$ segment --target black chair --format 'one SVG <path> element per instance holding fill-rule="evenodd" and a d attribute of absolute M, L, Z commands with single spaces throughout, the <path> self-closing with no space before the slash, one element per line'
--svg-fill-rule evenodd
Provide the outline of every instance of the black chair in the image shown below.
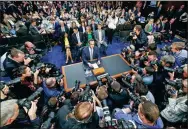
<path fill-rule="evenodd" d="M 128 31 L 120 31 L 120 41 L 123 42 L 127 42 L 127 39 L 131 31 L 127 30 Z"/>

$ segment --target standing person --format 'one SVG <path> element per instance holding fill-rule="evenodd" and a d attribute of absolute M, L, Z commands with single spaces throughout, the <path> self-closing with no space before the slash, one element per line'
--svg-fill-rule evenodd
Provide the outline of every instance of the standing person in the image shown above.
<path fill-rule="evenodd" d="M 112 44 L 112 42 L 114 31 L 116 28 L 116 26 L 118 22 L 118 17 L 115 16 L 115 14 L 112 14 L 112 16 L 110 15 L 108 15 L 107 23 L 108 29 L 107 30 L 107 34 L 108 42 L 107 40 L 108 44 Z"/>
<path fill-rule="evenodd" d="M 95 31 L 94 35 L 97 45 L 100 50 L 102 44 L 103 46 L 104 44 L 105 50 L 104 51 L 104 55 L 106 55 L 106 50 L 108 46 L 105 40 L 105 31 L 101 29 L 101 24 L 98 24 L 98 29 L 99 30 Z"/>

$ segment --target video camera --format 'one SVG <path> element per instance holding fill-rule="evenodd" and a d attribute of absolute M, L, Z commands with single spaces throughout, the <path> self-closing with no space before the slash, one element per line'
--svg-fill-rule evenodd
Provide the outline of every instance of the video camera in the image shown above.
<path fill-rule="evenodd" d="M 61 74 L 61 75 L 55 77 L 57 83 L 60 83 L 62 78 L 65 76 Z"/>
<path fill-rule="evenodd" d="M 167 79 L 166 77 L 165 80 L 165 84 L 167 84 L 173 87 L 177 90 L 181 89 L 183 85 L 182 80 L 183 79 L 179 79 L 175 81 Z"/>
<path fill-rule="evenodd" d="M 79 101 L 82 102 L 87 102 L 85 101 L 89 102 L 93 102 L 93 97 L 92 99 L 93 93 L 91 92 L 93 92 L 90 88 L 89 84 L 88 86 L 87 84 L 85 89 L 81 94 L 79 98 Z"/>
<path fill-rule="evenodd" d="M 36 98 L 40 96 L 40 95 L 43 90 L 43 88 L 41 87 L 39 88 L 31 95 L 27 98 L 26 99 L 22 99 L 18 101 L 18 105 L 21 107 L 26 107 L 28 109 L 32 108 L 31 107 L 31 101 L 35 100 Z"/>
<path fill-rule="evenodd" d="M 105 127 L 107 128 L 116 129 L 131 129 L 136 128 L 136 125 L 131 121 L 126 121 L 122 119 L 118 120 L 116 119 L 112 119 L 111 114 L 109 110 L 109 106 L 108 108 L 106 100 L 103 100 L 102 103 L 103 107 L 103 111 L 105 123 Z"/>
<path fill-rule="evenodd" d="M 102 79 L 105 78 L 107 79 L 108 84 L 111 84 L 113 82 L 113 78 L 107 73 L 100 75 L 96 77 L 98 82 L 101 87 L 102 85 Z"/>
<path fill-rule="evenodd" d="M 170 73 L 174 72 L 174 76 L 177 77 L 182 78 L 183 74 L 183 70 L 184 71 L 182 67 L 176 68 L 175 69 L 167 67 L 164 67 L 164 70 L 168 72 L 172 72 Z"/>
<path fill-rule="evenodd" d="M 138 109 L 138 106 L 142 101 L 140 97 L 141 96 L 138 96 L 132 92 L 128 92 L 129 94 L 130 99 L 133 101 L 134 101 L 133 107 L 137 109 Z"/>

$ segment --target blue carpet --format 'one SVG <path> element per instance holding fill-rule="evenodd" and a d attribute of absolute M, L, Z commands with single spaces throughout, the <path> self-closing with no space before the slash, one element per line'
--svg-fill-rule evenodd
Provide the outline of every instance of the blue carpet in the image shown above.
<path fill-rule="evenodd" d="M 61 50 L 62 50 L 60 45 L 57 45 L 52 48 L 52 51 L 48 52 L 42 59 L 41 61 L 47 63 L 51 63 L 56 65 L 56 67 L 60 69 L 61 72 L 61 67 L 65 65 L 66 58 L 65 56 L 65 52 L 61 52 Z M 124 43 L 120 42 L 117 38 L 115 39 L 114 37 L 112 44 L 110 44 L 108 45 L 107 54 L 108 55 L 118 54 L 121 53 L 121 49 L 122 49 L 130 44 L 128 43 L 130 42 Z M 165 46 L 166 45 L 171 45 L 171 43 L 166 43 L 162 42 L 162 44 L 158 44 L 158 47 L 161 48 Z M 9 77 L 1 77 L 0 80 L 7 81 L 11 80 L 10 79 Z M 175 39 L 172 42 L 182 41 L 180 39 L 174 38 Z"/>

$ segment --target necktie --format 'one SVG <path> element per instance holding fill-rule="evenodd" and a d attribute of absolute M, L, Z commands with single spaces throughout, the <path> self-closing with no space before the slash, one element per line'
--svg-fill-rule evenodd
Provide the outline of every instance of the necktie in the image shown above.
<path fill-rule="evenodd" d="M 92 62 L 93 58 L 93 48 L 91 48 L 90 51 L 90 59 Z"/>

